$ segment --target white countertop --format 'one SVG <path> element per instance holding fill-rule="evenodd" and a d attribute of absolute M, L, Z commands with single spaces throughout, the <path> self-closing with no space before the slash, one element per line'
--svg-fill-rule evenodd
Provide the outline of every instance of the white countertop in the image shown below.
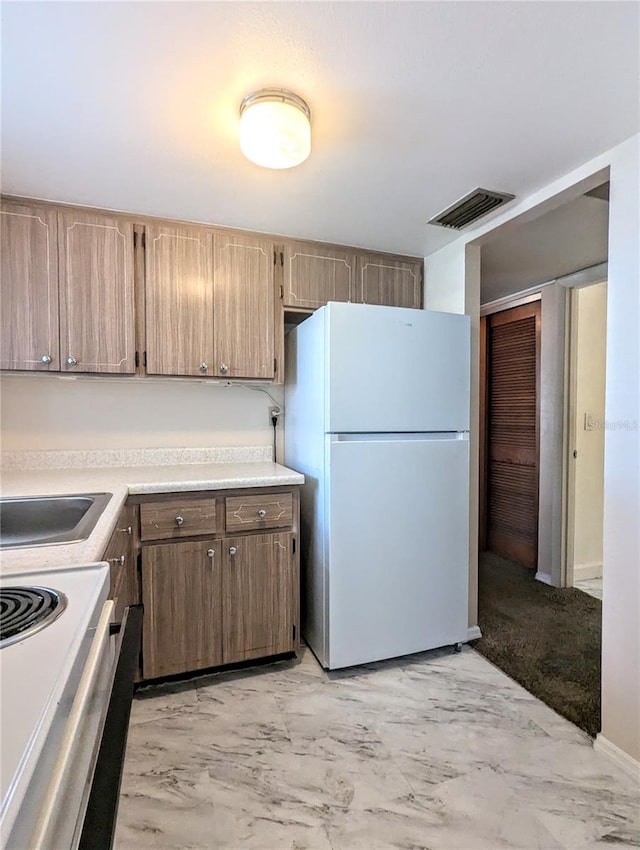
<path fill-rule="evenodd" d="M 279 464 L 269 461 L 254 462 L 229 462 L 165 464 L 161 465 L 50 469 L 6 470 L 2 472 L 1 496 L 10 497 L 108 492 L 113 495 L 88 539 L 82 542 L 20 549 L 5 549 L 0 552 L 0 573 L 7 574 L 44 570 L 99 561 L 114 528 L 121 509 L 129 495 L 292 485 L 304 483 L 304 476 Z"/>

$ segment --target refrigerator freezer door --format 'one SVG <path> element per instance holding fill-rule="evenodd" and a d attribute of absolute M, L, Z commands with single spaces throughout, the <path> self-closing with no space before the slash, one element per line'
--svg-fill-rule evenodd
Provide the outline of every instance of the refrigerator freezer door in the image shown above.
<path fill-rule="evenodd" d="M 374 437 L 327 437 L 327 459 L 329 466 L 329 543 L 328 667 L 333 669 L 398 656 L 466 640 L 468 593 L 468 510 L 469 502 L 468 469 L 468 439 L 413 435 L 408 439 L 378 439 Z"/>
<path fill-rule="evenodd" d="M 470 357 L 470 325 L 468 316 L 436 312 L 368 305 L 330 303 L 326 309 L 326 330 L 328 369 L 325 422 L 325 431 L 332 433 L 359 432 L 469 431 Z"/>

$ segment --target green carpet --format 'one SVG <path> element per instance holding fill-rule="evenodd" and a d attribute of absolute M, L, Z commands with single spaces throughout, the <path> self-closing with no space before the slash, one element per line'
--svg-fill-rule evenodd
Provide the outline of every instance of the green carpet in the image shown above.
<path fill-rule="evenodd" d="M 479 578 L 479 623 L 483 637 L 473 643 L 474 648 L 541 700 L 594 737 L 600 730 L 601 619 L 601 602 L 574 588 L 553 588 L 535 580 L 533 570 L 487 552 L 480 555 Z"/>

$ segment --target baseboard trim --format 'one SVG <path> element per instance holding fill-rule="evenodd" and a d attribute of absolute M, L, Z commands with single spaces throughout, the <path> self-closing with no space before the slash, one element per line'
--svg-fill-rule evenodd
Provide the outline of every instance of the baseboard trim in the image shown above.
<path fill-rule="evenodd" d="M 479 625 L 475 625 L 467 628 L 467 641 L 475 640 L 481 638 L 482 634 Z"/>
<path fill-rule="evenodd" d="M 629 775 L 633 777 L 636 781 L 640 780 L 640 762 L 635 760 L 634 758 L 610 741 L 599 732 L 593 744 L 594 749 L 613 761 Z"/>
<path fill-rule="evenodd" d="M 537 571 L 535 575 L 535 579 L 539 581 L 548 585 L 553 586 L 550 574 L 548 574 Z"/>
<path fill-rule="evenodd" d="M 574 581 L 584 580 L 588 580 L 596 578 L 601 578 L 603 572 L 602 563 L 586 563 L 588 564 L 574 565 Z"/>

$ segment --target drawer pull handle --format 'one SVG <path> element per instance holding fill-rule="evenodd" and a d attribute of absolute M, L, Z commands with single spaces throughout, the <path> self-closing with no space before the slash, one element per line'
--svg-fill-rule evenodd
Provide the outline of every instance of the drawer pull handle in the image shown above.
<path fill-rule="evenodd" d="M 257 512 L 258 517 L 263 518 L 266 516 L 266 510 L 264 509 L 259 509 Z"/>
<path fill-rule="evenodd" d="M 175 521 L 177 526 L 180 527 L 184 524 L 184 519 L 182 516 L 178 515 L 177 517 L 176 515 Z"/>
<path fill-rule="evenodd" d="M 121 555 L 120 557 L 112 558 L 110 559 L 110 563 L 123 566 L 125 563 L 125 555 Z"/>
<path fill-rule="evenodd" d="M 237 551 L 237 547 L 235 546 L 231 546 L 229 549 L 229 553 L 231 556 L 235 555 Z"/>

